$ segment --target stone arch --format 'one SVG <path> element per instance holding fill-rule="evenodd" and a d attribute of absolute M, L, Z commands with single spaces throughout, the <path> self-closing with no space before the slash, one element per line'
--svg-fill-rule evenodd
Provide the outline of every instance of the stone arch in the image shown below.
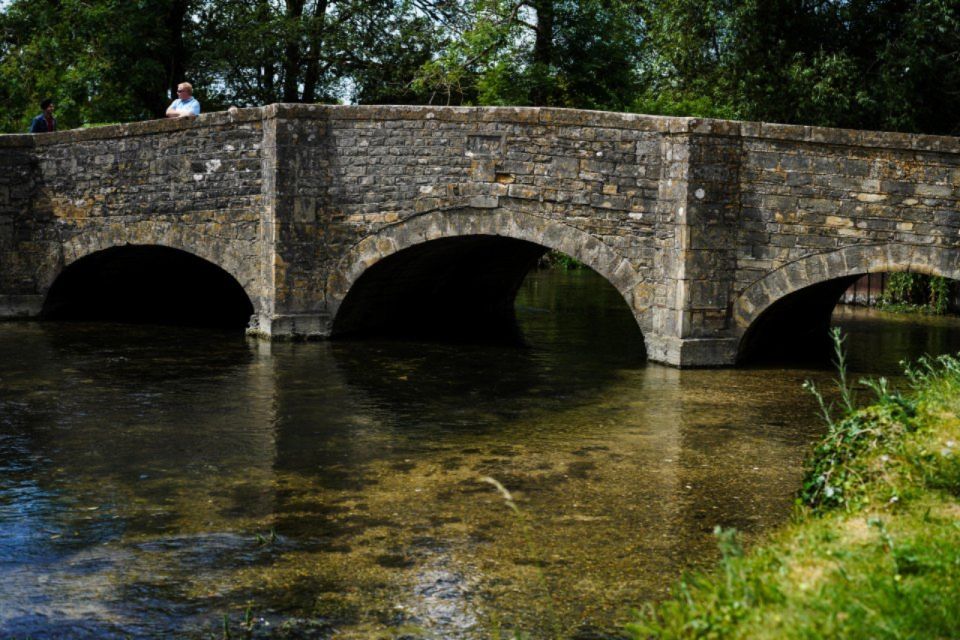
<path fill-rule="evenodd" d="M 148 222 L 130 224 L 119 221 L 101 225 L 90 226 L 79 233 L 63 240 L 61 247 L 61 259 L 56 268 L 46 275 L 40 294 L 45 298 L 57 277 L 69 266 L 83 258 L 108 249 L 126 246 L 158 246 L 183 251 L 220 268 L 236 280 L 254 306 L 254 314 L 258 312 L 260 297 L 257 293 L 257 285 L 259 277 L 259 262 L 244 263 L 241 259 L 231 259 L 232 247 L 218 238 L 207 236 L 192 237 L 189 229 L 184 229 L 184 224 Z"/>
<path fill-rule="evenodd" d="M 194 252 L 162 244 L 127 243 L 121 244 L 93 241 L 81 256 L 78 252 L 64 258 L 54 278 L 43 287 L 42 318 L 120 321 L 124 322 L 218 327 L 235 329 L 246 328 L 255 311 L 255 300 L 237 278 L 215 261 L 199 256 Z M 90 248 L 102 244 L 102 249 Z"/>
<path fill-rule="evenodd" d="M 360 278 L 381 261 L 404 251 L 433 241 L 472 237 L 496 237 L 522 241 L 567 254 L 594 270 L 614 286 L 627 304 L 645 335 L 650 325 L 645 303 L 640 276 L 629 260 L 597 238 L 572 226 L 537 216 L 502 208 L 496 210 L 463 208 L 455 208 L 428 212 L 386 227 L 360 241 L 343 255 L 328 281 L 328 310 L 334 324 L 342 304 Z"/>
<path fill-rule="evenodd" d="M 738 297 L 734 305 L 734 319 L 741 338 L 740 353 L 744 353 L 745 341 L 760 320 L 780 302 L 807 289 L 811 290 L 818 285 L 823 287 L 832 282 L 836 283 L 836 295 L 830 303 L 830 311 L 843 290 L 859 276 L 870 273 L 908 271 L 960 280 L 960 249 L 939 246 L 890 244 L 859 244 L 805 257 L 782 266 L 749 285 Z"/>

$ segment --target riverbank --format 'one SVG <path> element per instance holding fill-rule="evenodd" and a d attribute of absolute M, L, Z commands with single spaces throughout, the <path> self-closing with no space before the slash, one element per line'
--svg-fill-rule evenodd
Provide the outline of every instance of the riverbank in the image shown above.
<path fill-rule="evenodd" d="M 824 411 L 831 428 L 817 447 L 808 466 L 794 522 L 761 545 L 744 553 L 732 531 L 717 531 L 722 554 L 720 565 L 712 573 L 687 576 L 675 586 L 673 598 L 641 612 L 629 629 L 634 638 L 960 638 L 960 472 L 960 361 L 953 356 L 922 360 L 907 371 L 912 388 L 902 394 L 891 391 L 882 380 L 872 385 L 875 402 L 855 411 L 847 393 L 841 393 L 842 417 L 836 420 Z"/>

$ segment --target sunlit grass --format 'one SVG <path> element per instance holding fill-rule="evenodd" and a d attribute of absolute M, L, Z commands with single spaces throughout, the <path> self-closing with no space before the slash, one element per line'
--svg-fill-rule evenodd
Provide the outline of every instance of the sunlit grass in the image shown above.
<path fill-rule="evenodd" d="M 674 587 L 673 598 L 640 612 L 628 631 L 636 638 L 960 638 L 960 360 L 952 356 L 922 360 L 906 370 L 913 389 L 903 394 L 893 392 L 883 380 L 867 383 L 876 396 L 873 404 L 862 408 L 844 407 L 839 418 L 833 418 L 831 407 L 820 402 L 829 429 L 808 464 L 794 524 L 744 555 L 731 531 L 718 531 L 722 555 L 720 566 L 711 573 L 686 576 Z M 849 403 L 850 387 L 840 359 L 842 404 Z M 836 335 L 838 352 L 842 352 L 842 339 Z"/>

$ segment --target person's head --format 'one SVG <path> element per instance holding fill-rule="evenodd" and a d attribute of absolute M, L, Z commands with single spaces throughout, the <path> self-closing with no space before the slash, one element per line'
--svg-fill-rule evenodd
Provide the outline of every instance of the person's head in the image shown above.
<path fill-rule="evenodd" d="M 55 106 L 54 102 L 51 98 L 47 98 L 42 101 L 40 105 L 42 111 L 47 114 L 52 115 Z"/>
<path fill-rule="evenodd" d="M 184 82 L 177 85 L 177 97 L 183 100 L 190 98 L 192 95 L 192 84 Z"/>

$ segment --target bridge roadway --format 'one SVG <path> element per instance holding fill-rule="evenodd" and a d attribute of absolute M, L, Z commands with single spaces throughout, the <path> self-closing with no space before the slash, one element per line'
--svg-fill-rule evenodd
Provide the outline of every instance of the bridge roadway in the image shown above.
<path fill-rule="evenodd" d="M 960 138 L 543 108 L 454 108 L 419 106 L 327 106 L 278 104 L 202 115 L 195 120 L 152 121 L 46 134 L 0 136 L 0 318 L 53 316 L 69 305 L 103 306 L 141 288 L 165 289 L 167 306 L 199 304 L 219 286 L 241 290 L 251 333 L 267 337 L 323 337 L 362 331 L 476 334 L 505 326 L 511 317 L 513 296 L 529 266 L 548 248 L 565 253 L 593 268 L 618 290 L 638 321 L 651 360 L 682 366 L 722 366 L 823 330 L 839 293 L 861 273 L 909 270 L 960 279 Z M 175 292 L 198 282 L 211 290 L 179 299 Z M 212 268 L 220 276 L 191 277 L 194 268 Z"/>

